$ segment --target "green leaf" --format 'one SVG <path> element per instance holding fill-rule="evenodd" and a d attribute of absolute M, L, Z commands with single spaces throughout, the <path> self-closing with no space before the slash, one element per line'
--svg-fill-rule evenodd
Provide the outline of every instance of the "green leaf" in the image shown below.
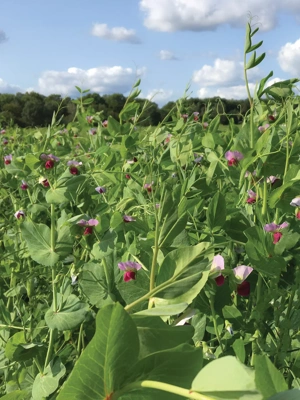
<path fill-rule="evenodd" d="M 270 396 L 274 395 L 279 392 L 282 392 L 288 390 L 288 386 L 283 376 L 276 368 L 272 363 L 267 356 L 261 355 L 257 355 L 255 359 L 255 379 L 256 385 L 265 398 L 269 398 Z"/>
<path fill-rule="evenodd" d="M 103 266 L 98 263 L 90 262 L 83 266 L 82 272 L 79 277 L 79 285 L 83 293 L 88 299 L 91 304 L 100 307 L 104 299 L 108 298 L 108 291 L 105 274 Z"/>
<path fill-rule="evenodd" d="M 32 170 L 36 169 L 36 167 L 42 162 L 39 159 L 32 154 L 29 153 L 25 155 L 25 164 Z"/>
<path fill-rule="evenodd" d="M 56 400 L 74 400 L 80 395 L 80 400 L 108 399 L 111 394 L 122 387 L 126 374 L 123 372 L 136 363 L 139 351 L 139 340 L 136 326 L 129 315 L 120 304 L 106 306 L 99 311 L 96 318 L 96 333 L 75 365 L 70 375 L 59 394 Z"/>
<path fill-rule="evenodd" d="M 210 202 L 207 211 L 207 223 L 210 230 L 210 231 L 214 232 L 220 230 L 223 226 L 226 220 L 226 202 L 224 196 L 219 192 L 217 192 L 213 197 Z"/>
<path fill-rule="evenodd" d="M 300 396 L 300 390 L 298 389 L 293 389 L 291 390 L 285 391 L 274 395 L 267 400 L 299 400 Z"/>
<path fill-rule="evenodd" d="M 245 366 L 233 356 L 225 356 L 209 363 L 199 372 L 192 383 L 192 390 L 212 396 L 225 399 L 233 398 L 234 399 L 240 399 L 244 395 L 248 395 L 247 399 L 253 399 L 254 400 L 263 399 L 256 389 L 254 371 L 253 371 Z M 253 398 L 249 396 L 254 395 Z"/>
<path fill-rule="evenodd" d="M 247 22 L 246 29 L 246 34 L 245 41 L 244 52 L 247 53 L 251 50 L 249 50 L 251 47 L 251 25 L 248 23 Z"/>
<path fill-rule="evenodd" d="M 85 318 L 89 308 L 87 304 L 80 301 L 78 297 L 72 294 L 66 298 L 58 292 L 58 309 L 55 313 L 52 308 L 47 311 L 45 315 L 45 320 L 50 329 L 57 329 L 60 331 L 71 330 L 75 328 L 83 322 Z"/>
<path fill-rule="evenodd" d="M 51 361 L 49 365 L 44 370 L 43 374 L 39 373 L 36 377 L 33 384 L 32 390 L 32 394 L 33 400 L 40 400 L 47 397 L 54 392 L 59 386 L 59 380 L 64 376 L 66 372 L 66 368 L 61 362 L 59 358 L 55 358 L 57 359 Z"/>
<path fill-rule="evenodd" d="M 95 242 L 93 246 L 93 249 L 91 254 L 95 259 L 99 260 L 104 258 L 111 254 L 114 250 L 116 245 L 117 239 L 117 235 L 115 231 L 108 231 L 99 242 Z"/>
<path fill-rule="evenodd" d="M 29 360 L 33 358 L 37 354 L 38 350 L 41 345 L 36 344 L 27 342 L 23 331 L 16 333 L 10 337 L 6 344 L 5 349 L 5 355 L 9 360 L 21 362 Z"/>
<path fill-rule="evenodd" d="M 46 199 L 47 203 L 59 204 L 68 201 L 72 200 L 76 195 L 78 189 L 84 182 L 86 178 L 82 175 L 72 176 L 68 169 L 57 181 L 56 185 L 48 190 L 46 194 Z"/>
<path fill-rule="evenodd" d="M 177 303 L 179 304 L 166 305 L 162 306 L 158 306 L 154 308 L 143 310 L 136 313 L 135 315 L 152 316 L 167 316 L 176 315 L 181 313 L 188 307 L 188 303 Z"/>
<path fill-rule="evenodd" d="M 121 127 L 120 123 L 113 118 L 114 117 L 109 116 L 108 119 L 108 124 L 107 129 L 110 135 L 114 137 L 114 136 L 118 135 L 121 131 Z M 105 169 L 104 167 L 103 169 Z"/>
<path fill-rule="evenodd" d="M 247 52 L 248 53 L 249 53 L 255 50 L 260 47 L 261 47 L 261 46 L 263 43 L 263 41 L 261 41 L 256 44 L 251 46 Z"/>
<path fill-rule="evenodd" d="M 140 359 L 152 353 L 176 347 L 184 343 L 188 343 L 192 338 L 194 331 L 193 326 L 171 326 L 165 323 L 161 318 L 153 316 L 143 316 L 134 314 L 132 317 L 137 327 L 140 343 Z"/>
<path fill-rule="evenodd" d="M 232 347 L 235 353 L 235 354 L 239 360 L 243 363 L 245 362 L 246 352 L 245 353 L 245 348 L 243 340 L 239 338 L 240 339 L 236 339 L 233 344 Z"/>
<path fill-rule="evenodd" d="M 4 400 L 30 400 L 31 398 L 31 394 L 25 390 L 17 390 L 0 397 Z"/>

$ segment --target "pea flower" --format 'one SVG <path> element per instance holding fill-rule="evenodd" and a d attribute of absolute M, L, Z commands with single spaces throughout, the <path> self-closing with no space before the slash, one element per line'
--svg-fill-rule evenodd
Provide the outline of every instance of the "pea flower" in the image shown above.
<path fill-rule="evenodd" d="M 93 120 L 93 116 L 86 116 L 86 119 L 89 124 L 91 124 Z"/>
<path fill-rule="evenodd" d="M 215 277 L 215 281 L 217 285 L 218 286 L 222 286 L 224 283 L 225 279 L 221 272 L 224 268 L 224 259 L 221 255 L 217 255 L 215 256 L 214 256 L 210 271 L 210 275 L 211 274 L 215 275 L 217 272 L 217 276 Z"/>
<path fill-rule="evenodd" d="M 135 156 L 132 160 L 128 160 L 127 163 L 129 164 L 133 164 L 137 162 L 138 161 L 136 157 Z"/>
<path fill-rule="evenodd" d="M 248 195 L 248 199 L 246 201 L 247 203 L 252 204 L 256 202 L 256 199 L 257 195 L 254 191 L 250 190 L 247 191 Z"/>
<path fill-rule="evenodd" d="M 186 122 L 188 118 L 188 114 L 182 114 L 181 117 L 183 118 L 184 122 Z"/>
<path fill-rule="evenodd" d="M 209 124 L 206 122 L 203 123 L 203 128 L 206 129 L 207 129 L 207 128 Z"/>
<path fill-rule="evenodd" d="M 11 154 L 9 155 L 4 156 L 4 161 L 5 165 L 7 165 L 11 164 L 12 159 L 12 155 Z"/>
<path fill-rule="evenodd" d="M 76 223 L 80 226 L 85 227 L 85 229 L 83 235 L 89 235 L 93 233 L 93 226 L 97 226 L 99 223 L 99 221 L 95 219 L 89 219 L 88 221 L 83 219 L 79 221 Z"/>
<path fill-rule="evenodd" d="M 130 175 L 128 174 L 126 174 L 125 177 L 127 179 L 131 179 Z"/>
<path fill-rule="evenodd" d="M 47 179 L 48 178 L 42 177 L 40 177 L 38 181 L 38 182 L 44 186 L 45 187 L 49 187 L 50 185 Z"/>
<path fill-rule="evenodd" d="M 194 161 L 196 164 L 200 164 L 203 158 L 203 156 L 199 156 L 196 154 L 194 154 L 195 159 L 194 160 Z"/>
<path fill-rule="evenodd" d="M 269 176 L 267 179 L 267 183 L 271 183 L 272 185 L 279 179 L 275 176 Z"/>
<path fill-rule="evenodd" d="M 233 272 L 237 280 L 241 283 L 250 275 L 253 270 L 253 268 L 248 266 L 242 265 L 233 268 Z"/>
<path fill-rule="evenodd" d="M 60 159 L 52 154 L 47 155 L 45 154 L 41 154 L 40 157 L 42 160 L 46 161 L 44 166 L 45 166 L 46 169 L 52 169 L 54 166 L 54 162 L 59 162 L 60 160 Z"/>
<path fill-rule="evenodd" d="M 152 183 L 148 183 L 144 184 L 144 189 L 146 189 L 148 193 L 151 193 L 152 191 L 152 185 L 154 184 L 153 180 Z"/>
<path fill-rule="evenodd" d="M 264 230 L 267 232 L 272 232 L 273 234 L 273 244 L 274 244 L 278 243 L 282 236 L 283 236 L 281 232 L 279 231 L 281 230 L 288 227 L 290 225 L 286 222 L 283 223 L 279 225 L 274 223 L 267 224 L 264 226 Z"/>
<path fill-rule="evenodd" d="M 167 136 L 168 137 L 164 140 L 164 144 L 168 144 L 170 141 L 172 136 L 173 135 L 169 133 Z"/>
<path fill-rule="evenodd" d="M 245 156 L 241 153 L 237 151 L 229 151 L 225 153 L 225 157 L 228 161 L 228 166 L 230 166 L 237 165 L 239 161 L 243 159 L 244 157 Z"/>
<path fill-rule="evenodd" d="M 105 187 L 99 186 L 95 188 L 96 191 L 101 194 L 104 194 L 106 191 Z"/>
<path fill-rule="evenodd" d="M 290 205 L 296 207 L 300 207 L 300 196 L 299 196 L 295 198 L 291 201 Z"/>
<path fill-rule="evenodd" d="M 245 297 L 249 296 L 250 292 L 250 282 L 248 281 L 243 281 L 242 283 L 237 286 L 237 294 L 241 296 L 241 297 Z"/>
<path fill-rule="evenodd" d="M 277 115 L 275 114 L 271 115 L 268 115 L 269 122 L 270 121 L 272 122 L 275 121 Z"/>
<path fill-rule="evenodd" d="M 137 220 L 133 217 L 128 215 L 124 215 L 123 217 L 123 221 L 126 223 L 135 221 Z"/>
<path fill-rule="evenodd" d="M 125 271 L 123 278 L 125 282 L 127 282 L 131 280 L 135 280 L 136 278 L 136 271 L 140 270 L 142 267 L 140 264 L 132 261 L 125 261 L 127 262 L 122 262 L 118 263 L 118 265 L 119 269 Z"/>
<path fill-rule="evenodd" d="M 97 129 L 95 128 L 93 128 L 89 130 L 89 134 L 92 135 L 96 135 L 97 131 Z"/>
<path fill-rule="evenodd" d="M 3 138 L 3 144 L 6 145 L 9 143 L 8 139 L 7 138 Z"/>
<path fill-rule="evenodd" d="M 69 170 L 72 175 L 77 175 L 79 174 L 79 170 L 78 170 L 77 166 L 81 166 L 82 164 L 82 162 L 79 162 L 75 160 L 71 160 L 67 162 L 67 166 L 71 167 L 69 169 Z"/>
<path fill-rule="evenodd" d="M 3 128 L 0 132 L 0 134 L 5 134 L 6 132 L 5 128 L 4 130 Z"/>
<path fill-rule="evenodd" d="M 227 320 L 225 320 L 225 328 L 230 334 L 232 337 L 234 334 L 234 332 L 232 328 L 232 324 Z"/>
<path fill-rule="evenodd" d="M 296 214 L 296 219 L 299 220 L 300 220 L 300 212 L 299 210 Z"/>
<path fill-rule="evenodd" d="M 193 119 L 194 117 L 194 121 L 198 121 L 199 117 L 199 112 L 193 112 L 193 117 L 194 115 Z"/>
<path fill-rule="evenodd" d="M 271 126 L 268 124 L 264 124 L 266 125 L 260 126 L 259 125 L 258 130 L 262 133 L 263 133 Z"/>
<path fill-rule="evenodd" d="M 22 183 L 20 187 L 22 190 L 27 190 L 28 188 L 28 183 L 26 181 L 22 180 Z"/>
<path fill-rule="evenodd" d="M 108 126 L 108 122 L 109 121 L 105 120 L 102 122 L 102 126 L 105 128 Z"/>
<path fill-rule="evenodd" d="M 25 216 L 25 215 L 24 211 L 20 210 L 18 210 L 15 214 L 14 212 L 14 216 L 18 219 L 22 218 L 20 217 L 24 218 Z"/>

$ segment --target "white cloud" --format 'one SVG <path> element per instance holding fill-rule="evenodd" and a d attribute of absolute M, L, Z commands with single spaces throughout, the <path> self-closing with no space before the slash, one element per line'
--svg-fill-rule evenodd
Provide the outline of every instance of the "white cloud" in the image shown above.
<path fill-rule="evenodd" d="M 3 93 L 14 94 L 18 92 L 23 92 L 23 91 L 19 86 L 11 84 L 9 84 L 2 79 L 0 77 L 0 92 Z"/>
<path fill-rule="evenodd" d="M 195 31 L 213 30 L 223 24 L 229 24 L 233 26 L 244 26 L 248 18 L 248 13 L 259 16 L 253 22 L 259 22 L 262 30 L 270 30 L 276 25 L 278 16 L 280 12 L 292 13 L 295 18 L 300 18 L 300 4 L 299 0 L 287 0 L 283 2 L 280 0 L 249 0 L 242 2 L 239 0 L 220 0 L 217 2 L 213 0 L 140 0 L 140 8 L 145 14 L 144 25 L 150 29 L 167 32 L 184 30 Z"/>
<path fill-rule="evenodd" d="M 133 44 L 137 44 L 141 43 L 140 39 L 137 37 L 135 31 L 131 29 L 127 29 L 123 27 L 116 27 L 110 28 L 105 24 L 94 24 L 94 25 L 91 32 L 92 35 L 105 39 L 117 41 L 133 43 Z"/>
<path fill-rule="evenodd" d="M 287 72 L 296 77 L 300 76 L 300 38 L 293 43 L 288 42 L 282 47 L 281 48 L 278 54 L 278 61 L 280 66 L 283 71 Z"/>
<path fill-rule="evenodd" d="M 6 41 L 8 39 L 4 31 L 2 30 L 0 30 L 0 43 L 2 43 Z"/>
<path fill-rule="evenodd" d="M 108 94 L 113 93 L 125 93 L 130 90 L 136 79 L 144 74 L 146 69 L 143 68 L 135 70 L 131 68 L 126 68 L 119 66 L 107 67 L 103 66 L 84 70 L 76 67 L 70 68 L 66 71 L 45 71 L 39 79 L 38 82 L 38 91 L 46 95 L 55 93 L 72 96 L 78 94 L 78 93 L 74 86 L 78 86 L 84 89 L 88 88 L 93 92 L 104 93 Z"/>
<path fill-rule="evenodd" d="M 213 66 L 208 65 L 204 65 L 199 71 L 195 71 L 192 78 L 194 82 L 199 84 L 204 87 L 217 85 L 222 86 L 236 85 L 243 82 L 243 64 L 235 61 L 217 58 L 214 62 Z"/>
<path fill-rule="evenodd" d="M 148 91 L 147 94 L 142 93 L 138 96 L 141 98 L 145 98 L 154 102 L 161 106 L 162 105 L 171 100 L 171 98 L 173 94 L 173 90 L 166 90 L 161 88 L 159 89 L 153 89 Z"/>
<path fill-rule="evenodd" d="M 161 50 L 159 54 L 160 59 L 163 60 L 178 60 L 178 59 L 171 51 L 165 50 Z"/>
<path fill-rule="evenodd" d="M 214 87 L 207 88 L 203 88 L 199 89 L 197 93 L 199 98 L 204 98 L 219 97 L 229 99 L 246 99 L 247 97 L 247 93 L 245 85 L 233 85 L 235 86 L 231 86 L 219 88 L 212 88 Z M 249 86 L 251 94 L 253 94 L 255 88 L 255 84 L 250 82 Z"/>

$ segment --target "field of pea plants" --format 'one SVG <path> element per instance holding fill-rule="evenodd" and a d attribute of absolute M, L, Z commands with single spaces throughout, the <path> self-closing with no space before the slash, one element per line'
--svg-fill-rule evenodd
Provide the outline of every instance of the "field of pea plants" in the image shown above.
<path fill-rule="evenodd" d="M 52 122 L 46 131 L 38 129 L 1 128 L 0 208 L 0 396 L 5 400 L 174 400 L 178 399 L 211 400 L 296 400 L 300 399 L 300 129 L 299 97 L 292 92 L 298 78 L 266 86 L 271 73 L 259 82 L 252 98 L 248 88 L 247 71 L 260 63 L 265 56 L 255 54 L 261 43 L 253 44 L 256 31 L 248 23 L 245 44 L 245 82 L 251 106 L 242 124 L 236 125 L 229 114 L 227 129 L 220 125 L 220 116 L 210 119 L 210 107 L 201 118 L 197 110 L 189 116 L 185 113 L 185 96 L 158 127 L 139 128 L 147 103 L 142 110 L 134 99 L 140 94 L 139 81 L 135 84 L 119 117 L 103 120 L 101 113 L 93 113 L 91 101 L 81 97 L 86 91 L 80 90 L 75 121 L 64 128 L 54 113 Z"/>

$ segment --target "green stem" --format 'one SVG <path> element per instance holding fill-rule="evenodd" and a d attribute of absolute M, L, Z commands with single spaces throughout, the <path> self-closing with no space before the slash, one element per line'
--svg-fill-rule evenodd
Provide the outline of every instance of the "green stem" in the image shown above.
<path fill-rule="evenodd" d="M 156 269 L 157 259 L 159 248 L 158 242 L 159 238 L 159 225 L 158 212 L 156 209 L 156 222 L 155 239 L 153 256 L 152 261 L 150 276 L 150 286 L 149 290 L 151 291 L 154 289 L 155 285 L 155 281 Z"/>
<path fill-rule="evenodd" d="M 102 261 L 104 269 L 105 276 L 106 278 L 107 288 L 108 292 L 111 292 L 111 286 L 109 278 L 107 263 L 104 257 L 102 260 Z"/>
<path fill-rule="evenodd" d="M 212 315 L 214 328 L 215 332 L 217 338 L 222 351 L 223 352 L 224 352 L 224 348 L 222 343 L 221 340 L 220 335 L 218 329 L 216 318 L 215 308 L 214 307 L 214 300 L 210 298 L 209 301 Z"/>
<path fill-rule="evenodd" d="M 49 340 L 48 347 L 45 362 L 44 366 L 44 370 L 45 370 L 49 363 L 51 359 L 53 347 L 54 347 L 55 337 L 54 332 L 55 334 L 55 330 L 51 329 L 50 330 Z"/>
<path fill-rule="evenodd" d="M 206 396 L 188 389 L 186 389 L 173 385 L 156 381 L 147 380 L 143 381 L 140 381 L 132 383 L 126 386 L 122 389 L 112 394 L 110 398 L 112 400 L 117 400 L 121 396 L 133 390 L 144 388 L 148 388 L 155 389 L 175 394 L 179 396 L 185 397 L 186 399 L 199 400 L 213 400 L 213 397 Z"/>
<path fill-rule="evenodd" d="M 80 326 L 79 334 L 78 336 L 77 353 L 78 357 L 80 356 L 81 346 L 83 342 L 83 324 L 84 326 L 83 322 Z"/>

